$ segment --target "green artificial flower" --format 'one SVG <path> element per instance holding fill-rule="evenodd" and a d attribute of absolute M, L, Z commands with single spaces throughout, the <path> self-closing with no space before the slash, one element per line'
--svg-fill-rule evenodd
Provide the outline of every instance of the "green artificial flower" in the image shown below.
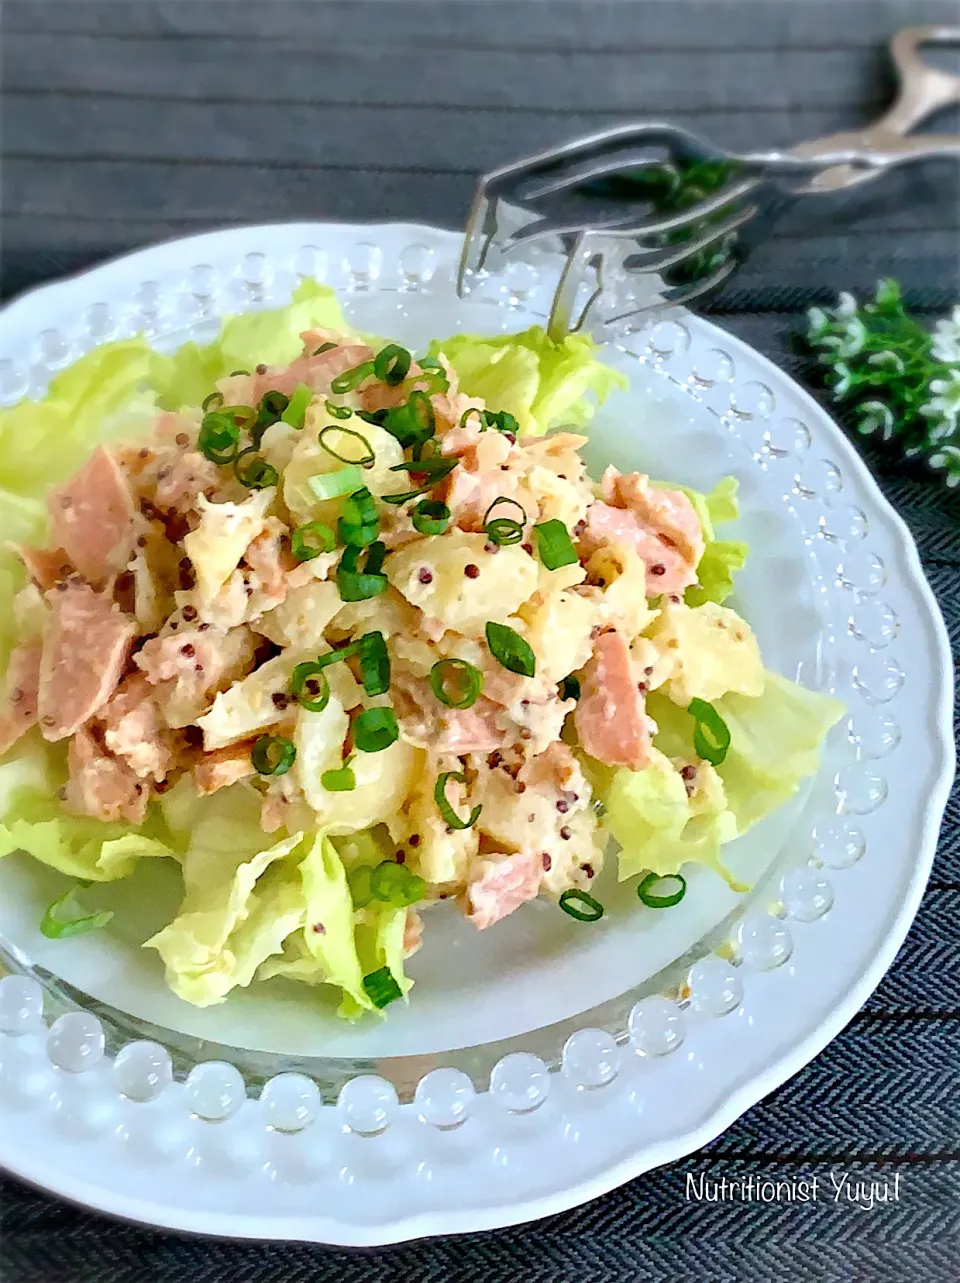
<path fill-rule="evenodd" d="M 934 469 L 943 473 L 948 487 L 960 485 L 960 305 L 954 309 L 951 318 L 939 321 L 932 335 L 905 311 L 899 285 L 890 278 L 879 282 L 874 299 L 861 306 L 850 293 L 841 293 L 835 309 L 813 308 L 809 309 L 807 343 L 826 370 L 825 381 L 835 401 L 852 408 L 858 430 L 865 435 L 877 434 L 885 441 L 896 441 L 908 458 L 923 458 Z"/>

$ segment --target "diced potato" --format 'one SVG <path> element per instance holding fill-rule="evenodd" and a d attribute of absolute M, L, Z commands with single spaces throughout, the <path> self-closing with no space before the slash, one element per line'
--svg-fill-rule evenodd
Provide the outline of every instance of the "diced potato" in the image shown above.
<path fill-rule="evenodd" d="M 356 752 L 350 763 L 356 779 L 356 786 L 352 791 L 330 792 L 324 789 L 318 778 L 309 782 L 301 780 L 307 800 L 316 813 L 319 825 L 332 835 L 356 832 L 388 821 L 398 810 L 423 768 L 424 753 L 401 740 L 397 740 L 386 749 L 375 753 Z M 323 766 L 322 770 L 335 769 L 342 765 L 339 751 L 334 760 Z"/>
<path fill-rule="evenodd" d="M 264 528 L 268 511 L 275 498 L 275 488 L 254 491 L 243 503 L 211 503 L 202 495 L 198 497 L 197 506 L 201 517 L 199 527 L 185 536 L 183 543 L 195 571 L 198 597 L 204 601 L 211 601 L 238 565 L 248 545 Z"/>
<path fill-rule="evenodd" d="M 304 649 L 314 646 L 324 649 L 323 634 L 327 626 L 343 606 L 335 582 L 314 580 L 289 591 L 283 602 L 260 617 L 254 626 L 256 630 L 278 645 Z"/>
<path fill-rule="evenodd" d="M 731 609 L 708 602 L 695 608 L 667 601 L 648 633 L 649 638 L 662 656 L 671 662 L 670 674 L 663 684 L 664 693 L 675 703 L 685 707 L 694 697 L 712 701 L 731 691 L 750 696 L 761 696 L 764 685 L 764 673 L 758 645 L 751 628 Z"/>
<path fill-rule="evenodd" d="M 550 593 L 543 605 L 535 607 L 530 603 L 523 604 L 518 613 L 527 624 L 526 638 L 538 657 L 538 674 L 544 682 L 554 683 L 582 667 L 591 656 L 591 632 L 595 619 L 595 606 L 591 601 L 572 592 Z"/>
<path fill-rule="evenodd" d="M 342 506 L 342 498 L 320 502 L 309 485 L 309 477 L 338 471 L 346 466 L 342 459 L 338 459 L 318 441 L 319 431 L 329 426 L 360 432 L 376 456 L 372 467 L 361 469 L 364 484 L 375 496 L 409 489 L 407 475 L 390 471 L 393 466 L 403 462 L 403 451 L 396 438 L 381 428 L 356 418 L 340 421 L 327 414 L 322 403 L 314 403 L 308 409 L 306 426 L 293 451 L 283 479 L 283 499 L 290 511 L 301 521 L 318 519 L 333 524 Z M 345 435 L 330 433 L 324 441 L 347 459 L 363 454 L 363 446 L 356 439 Z"/>
<path fill-rule="evenodd" d="M 487 621 L 503 622 L 536 590 L 538 577 L 537 562 L 518 545 L 500 547 L 495 553 L 485 551 L 486 536 L 482 534 L 453 531 L 440 536 L 432 536 L 399 549 L 386 561 L 386 572 L 392 584 L 413 604 L 452 630 L 468 635 L 482 635 Z M 478 572 L 472 577 L 465 573 L 467 565 L 474 565 Z"/>

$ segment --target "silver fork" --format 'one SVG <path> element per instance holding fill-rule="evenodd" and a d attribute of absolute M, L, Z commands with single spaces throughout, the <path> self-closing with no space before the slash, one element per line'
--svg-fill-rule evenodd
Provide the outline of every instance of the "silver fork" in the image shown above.
<path fill-rule="evenodd" d="M 689 304 L 726 280 L 784 210 L 806 195 L 856 188 L 903 164 L 936 157 L 960 158 L 960 136 L 911 133 L 944 106 L 960 102 L 960 78 L 925 63 L 919 51 L 925 44 L 960 44 L 960 28 L 929 26 L 901 29 L 889 43 L 899 82 L 898 96 L 883 117 L 870 126 L 798 144 L 788 151 L 726 152 L 682 128 L 662 123 L 643 123 L 607 130 L 516 162 L 481 177 L 467 224 L 457 281 L 458 295 L 466 296 L 476 274 L 517 257 L 534 244 L 564 254 L 547 328 L 554 339 L 583 327 L 611 277 L 629 273 L 640 296 L 610 321 L 666 306 Z"/>

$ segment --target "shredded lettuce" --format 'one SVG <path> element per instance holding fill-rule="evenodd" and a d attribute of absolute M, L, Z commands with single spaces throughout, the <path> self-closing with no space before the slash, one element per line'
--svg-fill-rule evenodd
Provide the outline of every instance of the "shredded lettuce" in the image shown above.
<path fill-rule="evenodd" d="M 461 333 L 430 345 L 430 356 L 444 355 L 456 372 L 461 392 L 483 399 L 491 410 L 505 410 L 515 416 L 522 432 L 539 436 L 556 424 L 581 425 L 594 415 L 590 394 L 601 404 L 615 389 L 627 387 L 625 377 L 597 359 L 595 343 L 586 335 L 569 335 L 559 342 L 550 339 L 541 327 L 533 327 L 521 333 L 495 338 Z"/>

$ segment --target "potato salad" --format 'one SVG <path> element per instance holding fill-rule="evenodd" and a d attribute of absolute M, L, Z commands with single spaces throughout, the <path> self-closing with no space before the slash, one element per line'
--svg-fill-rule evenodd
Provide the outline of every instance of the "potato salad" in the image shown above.
<path fill-rule="evenodd" d="M 422 354 L 351 331 L 322 289 L 323 321 L 300 330 L 295 352 L 216 371 L 209 351 L 183 352 L 153 367 L 158 388 L 180 361 L 179 384 L 198 392 L 195 403 L 161 392 L 143 434 L 93 441 L 81 464 L 45 495 L 43 538 L 17 540 L 0 748 L 9 778 L 0 854 L 21 848 L 77 880 L 111 881 L 151 855 L 177 860 L 185 896 L 179 915 L 150 940 L 176 993 L 199 1005 L 223 1000 L 231 989 L 276 976 L 340 988 L 344 1016 L 386 1007 L 411 987 L 404 966 L 441 901 L 483 931 L 536 900 L 589 924 L 605 915 L 600 879 L 611 848 L 621 878 L 638 878 L 639 911 L 668 908 L 684 897 L 683 864 L 694 859 L 723 872 L 719 848 L 796 789 L 840 707 L 765 671 L 752 627 L 724 602 L 748 550 L 715 530 L 736 517 L 736 483 L 727 478 L 709 495 L 611 466 L 592 479 L 583 461 L 586 386 L 603 396 L 621 381 L 576 338 L 556 346 L 538 332 L 489 340 L 459 336 Z M 53 937 L 106 926 L 111 914 L 82 911 L 73 882 L 39 925 Z"/>

